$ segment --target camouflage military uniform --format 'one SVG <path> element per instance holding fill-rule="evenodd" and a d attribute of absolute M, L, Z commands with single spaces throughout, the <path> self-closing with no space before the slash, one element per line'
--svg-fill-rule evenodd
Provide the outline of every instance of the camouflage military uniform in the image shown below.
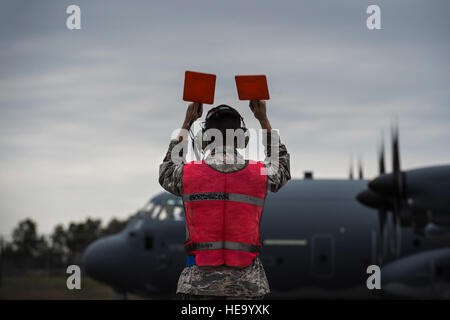
<path fill-rule="evenodd" d="M 176 292 L 183 295 L 184 299 L 217 297 L 243 299 L 259 299 L 270 292 L 268 281 L 262 264 L 258 256 L 250 265 L 241 269 L 223 266 L 215 267 L 200 267 L 196 265 L 185 267 L 180 276 Z M 272 147 L 271 142 L 271 134 L 269 133 L 265 142 L 265 148 L 266 158 L 264 162 L 268 173 L 267 178 L 267 192 L 277 192 L 290 178 L 290 171 L 289 154 L 285 146 L 279 142 L 278 135 L 274 139 L 279 149 L 277 158 L 278 166 L 274 167 L 269 165 Z M 168 150 L 159 170 L 159 181 L 162 187 L 171 193 L 179 196 L 183 195 L 182 181 L 183 177 L 183 163 L 179 164 L 174 163 L 171 158 L 172 150 L 179 140 L 171 140 Z M 246 164 L 242 157 L 235 149 L 226 148 L 221 151 L 210 155 L 205 158 L 205 162 L 217 171 L 228 173 L 241 170 Z"/>

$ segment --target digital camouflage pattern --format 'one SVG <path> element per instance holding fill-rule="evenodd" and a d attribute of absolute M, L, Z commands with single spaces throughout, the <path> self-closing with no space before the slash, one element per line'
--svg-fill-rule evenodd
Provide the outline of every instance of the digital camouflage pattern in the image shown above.
<path fill-rule="evenodd" d="M 268 281 L 262 263 L 257 256 L 250 265 L 241 269 L 223 266 L 215 267 L 200 267 L 196 265 L 184 268 L 179 278 L 177 289 L 177 293 L 182 295 L 183 299 L 191 299 L 202 295 L 206 300 L 208 296 L 237 298 L 242 299 L 259 299 L 270 292 Z M 290 157 L 285 145 L 281 143 L 277 135 L 274 140 L 276 144 L 272 145 L 271 133 L 268 133 L 264 143 L 266 158 L 263 162 L 267 171 L 267 192 L 277 192 L 290 178 Z M 159 169 L 159 182 L 164 189 L 173 194 L 182 197 L 183 193 L 183 169 L 184 163 L 174 163 L 171 158 L 172 150 L 178 143 L 187 143 L 176 140 L 171 140 L 168 150 Z M 227 173 L 241 170 L 247 163 L 235 149 L 226 147 L 221 150 L 217 148 L 215 153 L 210 154 L 204 159 L 207 164 L 217 171 Z M 274 146 L 278 147 L 277 166 L 271 166 L 271 151 Z M 182 154 L 183 160 L 186 156 Z"/>
<path fill-rule="evenodd" d="M 242 297 L 247 297 L 264 296 L 270 292 L 268 281 L 262 263 L 257 256 L 248 267 L 242 269 L 227 267 L 200 267 L 196 265 L 184 268 L 179 278 L 177 289 L 177 293 L 181 293 L 193 295 L 221 296 Z"/>

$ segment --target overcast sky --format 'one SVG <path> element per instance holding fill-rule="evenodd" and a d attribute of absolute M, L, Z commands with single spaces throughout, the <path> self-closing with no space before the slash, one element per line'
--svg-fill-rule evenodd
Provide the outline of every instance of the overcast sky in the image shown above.
<path fill-rule="evenodd" d="M 234 80 L 235 74 L 267 74 L 271 98 L 268 102 L 268 114 L 273 127 L 280 129 L 280 134 L 290 153 L 292 176 L 300 178 L 305 170 L 313 170 L 316 178 L 347 178 L 350 154 L 363 156 L 366 177 L 376 176 L 376 149 L 383 129 L 387 141 L 391 122 L 397 116 L 400 126 L 402 167 L 406 169 L 423 166 L 449 163 L 450 155 L 450 68 L 449 59 L 450 1 L 260 1 L 36 1 L 6 0 L 0 4 L 0 234 L 8 235 L 19 220 L 29 216 L 37 221 L 40 232 L 50 232 L 56 223 L 84 220 L 87 216 L 100 217 L 106 222 L 113 217 L 125 218 L 161 190 L 158 181 L 158 166 L 166 151 L 171 134 L 183 121 L 186 103 L 181 100 L 185 69 L 217 74 L 215 105 L 225 103 L 235 106 L 245 118 L 248 127 L 257 127 L 246 102 L 238 100 Z M 366 27 L 366 9 L 369 4 L 378 4 L 381 8 L 382 30 L 369 31 Z M 81 6 L 81 30 L 67 30 L 66 25 L 66 8 L 70 3 Z"/>

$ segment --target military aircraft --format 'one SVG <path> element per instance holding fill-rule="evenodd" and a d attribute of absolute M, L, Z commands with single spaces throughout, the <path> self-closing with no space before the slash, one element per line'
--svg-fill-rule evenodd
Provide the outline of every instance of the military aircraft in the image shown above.
<path fill-rule="evenodd" d="M 361 165 L 359 180 L 314 179 L 311 173 L 305 174 L 305 179 L 293 179 L 277 193 L 270 193 L 266 200 L 260 230 L 264 246 L 260 255 L 271 287 L 270 299 L 320 298 L 376 298 L 395 297 L 424 299 L 431 298 L 450 298 L 450 164 L 402 171 L 400 165 L 398 130 L 392 129 L 392 173 L 385 173 L 384 146 L 379 150 L 379 176 L 370 181 L 363 179 Z M 150 200 L 120 233 L 97 240 L 86 249 L 84 256 L 84 267 L 88 275 L 113 287 L 119 298 L 124 298 L 128 292 L 158 298 L 174 298 L 179 274 L 185 265 L 185 253 L 183 245 L 185 238 L 184 210 L 181 199 L 166 192 L 162 192 Z M 381 289 L 367 289 L 368 265 L 378 265 L 381 269 Z"/>

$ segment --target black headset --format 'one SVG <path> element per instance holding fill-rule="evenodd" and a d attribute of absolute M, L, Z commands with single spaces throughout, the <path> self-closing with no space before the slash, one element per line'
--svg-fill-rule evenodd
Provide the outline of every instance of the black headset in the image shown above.
<path fill-rule="evenodd" d="M 206 134 L 205 124 L 209 120 L 221 117 L 225 114 L 228 114 L 235 117 L 239 119 L 240 123 L 240 127 L 238 128 L 244 131 L 245 138 L 244 143 L 244 148 L 246 148 L 250 139 L 248 129 L 247 129 L 243 118 L 237 110 L 230 106 L 222 104 L 209 110 L 202 125 L 201 124 L 201 129 L 196 137 L 192 137 L 192 145 L 193 149 L 197 156 L 198 156 L 197 150 L 202 150 L 202 153 L 208 144 L 209 140 Z M 197 148 L 193 145 L 196 144 Z"/>

